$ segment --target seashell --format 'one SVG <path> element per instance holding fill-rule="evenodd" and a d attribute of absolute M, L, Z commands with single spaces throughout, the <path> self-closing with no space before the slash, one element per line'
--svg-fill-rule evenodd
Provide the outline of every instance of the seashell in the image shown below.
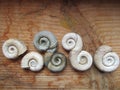
<path fill-rule="evenodd" d="M 27 54 L 23 57 L 23 58 L 21 62 L 21 68 L 28 69 L 30 69 L 32 71 L 40 71 L 43 67 L 44 63 L 42 55 L 38 54 L 40 53 L 35 52 L 31 52 Z"/>
<path fill-rule="evenodd" d="M 67 62 L 67 60 L 65 56 L 66 55 L 64 55 L 61 53 L 53 53 L 55 54 L 50 53 L 46 53 L 44 58 L 45 60 L 45 67 L 46 65 L 48 69 L 53 72 L 58 72 L 62 71 L 65 67 Z"/>
<path fill-rule="evenodd" d="M 118 55 L 116 54 L 118 53 L 112 52 L 112 48 L 111 47 L 106 45 L 103 45 L 99 47 L 96 52 L 94 58 L 94 62 L 97 68 L 102 71 L 105 72 L 111 72 L 117 69 L 120 63 L 120 60 Z"/>
<path fill-rule="evenodd" d="M 84 71 L 90 68 L 92 64 L 93 60 L 92 59 L 91 53 L 90 55 L 87 51 L 82 51 L 83 44 L 82 39 L 78 34 L 74 33 L 69 33 L 65 35 L 62 40 L 62 44 L 63 48 L 70 51 L 69 57 L 70 59 L 71 64 L 73 68 L 80 71 Z"/>
<path fill-rule="evenodd" d="M 4 56 L 8 58 L 9 59 L 15 59 L 16 58 L 27 51 L 27 48 L 23 42 L 19 40 L 15 39 L 9 39 L 5 41 L 2 47 L 2 49 Z"/>
<path fill-rule="evenodd" d="M 35 35 L 34 41 L 34 45 L 38 50 L 42 52 L 46 52 L 44 57 L 45 63 L 45 65 L 50 71 L 55 72 L 59 72 L 63 70 L 65 68 L 66 64 L 66 58 L 63 54 L 55 52 L 57 51 L 57 47 L 58 43 L 56 38 L 53 33 L 52 33 L 48 31 L 42 31 L 38 33 Z"/>
<path fill-rule="evenodd" d="M 42 31 L 38 33 L 37 33 L 34 38 L 34 42 L 33 40 L 35 48 L 39 50 L 40 51 L 48 51 L 52 52 L 56 51 L 57 43 L 57 39 L 56 38 L 51 32 L 47 31 Z"/>

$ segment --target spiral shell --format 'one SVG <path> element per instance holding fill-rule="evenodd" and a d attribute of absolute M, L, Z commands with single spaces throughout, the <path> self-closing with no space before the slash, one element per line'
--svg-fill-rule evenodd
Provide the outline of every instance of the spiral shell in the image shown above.
<path fill-rule="evenodd" d="M 21 62 L 21 68 L 28 69 L 30 69 L 32 71 L 40 71 L 43 67 L 44 63 L 42 55 L 38 54 L 40 53 L 35 52 L 31 52 L 27 54 L 23 57 L 23 58 Z"/>
<path fill-rule="evenodd" d="M 27 48 L 23 42 L 19 40 L 15 39 L 9 39 L 5 41 L 2 47 L 2 49 L 4 56 L 8 58 L 9 59 L 15 59 L 16 58 L 27 51 Z"/>
<path fill-rule="evenodd" d="M 74 33 L 69 33 L 65 35 L 62 40 L 62 44 L 63 48 L 67 50 L 71 50 L 69 56 L 71 64 L 72 65 L 74 69 L 81 71 L 84 71 L 90 68 L 92 64 L 93 61 L 92 58 L 91 54 L 87 53 L 89 52 L 83 51 L 82 50 L 83 44 L 82 39 L 78 34 Z"/>
<path fill-rule="evenodd" d="M 66 57 L 61 53 L 57 53 L 51 54 L 53 53 L 46 53 L 45 56 L 45 65 L 50 71 L 54 72 L 58 72 L 62 71 L 65 67 L 67 62 Z"/>
<path fill-rule="evenodd" d="M 96 52 L 94 58 L 94 62 L 97 68 L 102 71 L 105 72 L 111 72 L 117 69 L 120 63 L 120 60 L 118 55 L 116 54 L 118 53 L 112 52 L 112 48 L 111 47 L 106 45 L 103 45 L 99 47 Z"/>
<path fill-rule="evenodd" d="M 56 38 L 53 33 L 52 33 L 48 31 L 42 31 L 40 32 L 35 35 L 34 41 L 34 45 L 38 50 L 42 52 L 42 51 L 46 52 L 44 57 L 45 63 L 45 65 L 50 71 L 55 72 L 59 72 L 63 70 L 65 68 L 66 64 L 66 58 L 63 54 L 55 52 L 57 51 L 57 47 L 58 43 Z"/>
<path fill-rule="evenodd" d="M 34 38 L 34 42 L 33 40 L 34 44 L 34 46 L 40 51 L 45 51 L 52 52 L 56 51 L 57 43 L 57 39 L 56 38 L 51 32 L 47 31 L 42 31 L 38 33 L 37 33 Z"/>

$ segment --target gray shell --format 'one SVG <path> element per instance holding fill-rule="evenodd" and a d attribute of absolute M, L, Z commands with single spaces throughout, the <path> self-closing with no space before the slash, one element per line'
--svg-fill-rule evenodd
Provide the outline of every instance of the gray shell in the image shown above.
<path fill-rule="evenodd" d="M 46 53 L 44 58 L 45 60 L 45 65 L 50 71 L 55 72 L 59 72 L 63 70 L 66 66 L 67 60 L 64 54 L 60 53 L 53 53 L 55 54 L 50 53 Z"/>
<path fill-rule="evenodd" d="M 53 33 L 52 33 L 48 31 L 42 31 L 38 33 L 37 33 L 34 38 L 34 42 L 33 40 L 34 44 L 34 45 L 36 48 L 37 49 L 40 51 L 54 52 L 56 50 L 57 44 L 57 40 Z"/>

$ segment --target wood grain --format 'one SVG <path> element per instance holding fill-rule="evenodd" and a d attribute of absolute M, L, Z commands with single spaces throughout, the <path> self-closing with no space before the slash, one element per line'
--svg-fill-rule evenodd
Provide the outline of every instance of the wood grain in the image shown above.
<path fill-rule="evenodd" d="M 62 47 L 61 42 L 62 38 L 66 33 L 71 32 L 76 32 L 81 35 L 83 39 L 84 45 L 83 49 L 89 51 L 93 55 L 98 47 L 103 44 L 110 45 L 113 49 L 120 57 L 120 5 L 119 1 L 99 0 L 92 1 L 90 0 L 76 1 L 78 0 L 21 0 L 10 0 L 8 1 L 4 0 L 0 0 L 0 49 L 4 41 L 10 38 L 17 38 L 24 41 L 28 48 L 28 52 L 33 51 L 37 51 L 33 45 L 33 41 L 34 35 L 38 32 L 42 30 L 48 30 L 54 33 L 58 39 L 59 45 L 58 51 L 64 53 L 68 57 L 69 53 L 65 51 Z M 78 90 L 82 89 L 89 90 L 120 90 L 120 67 L 115 71 L 111 73 L 104 73 L 97 70 L 94 64 L 90 70 L 83 72 L 74 71 L 70 65 L 69 59 L 67 65 L 67 66 L 63 72 L 57 73 L 52 73 L 45 68 L 44 67 L 42 71 L 35 73 L 28 70 L 24 70 L 20 68 L 20 64 L 21 60 L 24 55 L 23 55 L 15 61 L 9 60 L 5 58 L 3 54 L 1 48 L 0 51 L 0 90 L 2 90 L 27 89 L 31 90 L 36 89 L 40 90 L 47 89 L 58 89 L 74 90 L 72 89 Z"/>

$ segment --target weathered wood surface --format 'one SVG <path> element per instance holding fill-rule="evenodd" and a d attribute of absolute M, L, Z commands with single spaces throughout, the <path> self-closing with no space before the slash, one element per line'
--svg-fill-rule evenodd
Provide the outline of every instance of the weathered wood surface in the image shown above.
<path fill-rule="evenodd" d="M 93 1 L 89 0 L 89 1 L 85 0 L 81 1 L 79 0 L 73 1 L 75 0 L 18 0 L 20 1 L 14 0 L 10 0 L 6 1 L 4 0 L 0 2 L 0 49 L 2 45 L 4 41 L 10 38 L 17 38 L 24 41 L 28 47 L 28 51 L 37 51 L 33 45 L 33 38 L 36 33 L 42 30 L 49 30 L 55 34 L 59 42 L 59 47 L 58 51 L 64 53 L 68 58 L 68 53 L 62 47 L 61 42 L 62 38 L 66 33 L 71 32 L 77 32 L 82 36 L 84 44 L 84 49 L 88 51 L 93 55 L 94 55 L 96 48 L 103 44 L 109 45 L 114 48 L 112 49 L 120 55 L 120 3 L 114 0 L 113 1 L 105 0 L 97 0 Z M 95 68 L 94 63 L 90 70 L 84 72 L 80 72 L 76 71 L 71 68 L 69 60 L 67 66 L 63 72 L 59 73 L 52 73 L 45 68 L 42 71 L 35 73 L 28 70 L 24 70 L 20 68 L 20 64 L 21 60 L 24 55 L 19 58 L 15 61 L 9 60 L 4 57 L 1 49 L 0 50 L 0 90 L 8 90 L 21 89 L 19 90 L 26 89 L 32 90 L 35 89 L 48 89 L 48 88 L 53 90 L 53 88 L 72 89 L 70 90 L 76 89 L 80 90 L 86 89 L 86 90 L 90 89 L 95 90 L 120 90 L 120 66 L 115 72 L 109 73 L 103 73 Z"/>

